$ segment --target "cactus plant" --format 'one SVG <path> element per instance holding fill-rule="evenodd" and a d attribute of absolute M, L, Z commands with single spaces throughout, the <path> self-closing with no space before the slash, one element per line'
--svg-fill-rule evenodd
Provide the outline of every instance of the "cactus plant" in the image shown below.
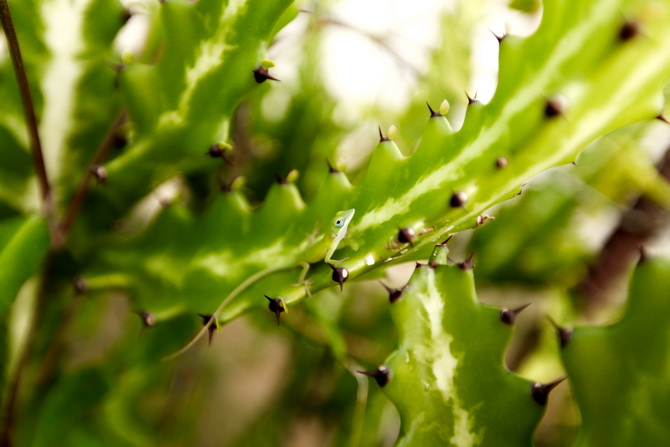
<path fill-rule="evenodd" d="M 3 443 L 8 444 L 125 445 L 188 444 L 199 438 L 196 425 L 160 409 L 164 398 L 176 413 L 191 393 L 198 408 L 207 408 L 209 389 L 165 398 L 172 371 L 187 384 L 194 352 L 165 364 L 160 359 L 186 345 L 198 334 L 208 335 L 213 346 L 220 326 L 263 308 L 262 325 L 279 323 L 294 333 L 296 365 L 315 365 L 318 355 L 308 350 L 306 339 L 329 347 L 336 376 L 329 383 L 348 391 L 348 442 L 376 442 L 366 429 L 371 420 L 382 426 L 384 402 L 374 389 L 365 421 L 366 380 L 349 373 L 393 351 L 380 369 L 371 372 L 400 414 L 400 445 L 529 445 L 553 383 L 535 383 L 508 372 L 502 361 L 515 311 L 495 311 L 476 302 L 471 264 L 447 265 L 446 247 L 438 244 L 449 236 L 485 224 L 490 207 L 519 195 L 525 182 L 547 169 L 574 161 L 596 139 L 637 122 L 663 118 L 662 91 L 670 76 L 670 5 L 660 0 L 545 1 L 541 25 L 531 37 L 499 36 L 500 76 L 494 98 L 486 105 L 465 94 L 453 104 L 468 102 L 463 127 L 452 128 L 448 102 L 431 104 L 421 117 L 412 105 L 395 130 L 379 130 L 379 142 L 355 182 L 329 149 L 310 150 L 333 135 L 319 139 L 316 118 L 304 141 L 312 156 L 281 154 L 281 169 L 298 165 L 308 172 L 281 171 L 260 204 L 248 198 L 245 185 L 267 184 L 267 180 L 232 178 L 217 192 L 220 176 L 239 171 L 245 141 L 240 117 L 248 105 L 257 106 L 277 79 L 268 49 L 278 32 L 298 14 L 298 6 L 287 0 L 172 1 L 144 6 L 149 29 L 143 52 L 132 55 L 115 52 L 114 39 L 124 23 L 121 5 L 111 0 L 27 2 L 0 2 L 2 19 L 12 56 L 1 59 L 0 95 L 6 105 L 0 118 L 0 188 L 0 276 L 5 376 Z M 357 304 L 346 294 L 357 280 L 376 279 L 394 265 L 432 257 L 430 265 L 418 268 L 403 291 L 389 287 L 392 317 L 398 342 L 377 334 L 380 349 L 356 347 L 346 308 Z M 607 354 L 580 329 L 562 354 L 584 418 L 583 443 L 595 443 L 603 429 L 588 387 L 602 371 L 580 367 L 586 356 Z M 93 332 L 110 339 L 101 357 L 77 353 L 77 346 Z M 668 184 L 661 180 L 639 181 L 640 190 L 668 208 Z M 298 366 L 285 386 L 294 391 L 306 383 L 298 374 L 321 381 L 320 371 L 302 372 Z M 270 431 L 281 437 L 283 408 L 268 408 Z M 340 233 L 328 229 L 339 211 L 356 210 Z M 17 65 L 15 82 L 11 62 L 17 61 L 11 27 L 19 34 L 25 69 Z M 584 255 L 568 248 L 570 272 L 577 277 Z M 452 84 L 437 91 L 427 82 L 421 95 L 454 95 Z M 295 107 L 316 110 L 320 99 L 300 97 Z M 534 281 L 568 287 L 575 284 L 538 274 Z M 260 445 L 254 430 L 234 436 Z M 558 198 L 556 210 L 572 209 L 574 203 Z M 635 171 L 637 180 L 651 171 L 649 163 Z M 157 198 L 164 189 L 173 191 L 169 203 Z M 634 280 L 633 295 L 640 295 L 640 279 Z M 322 185 L 302 195 L 319 177 Z M 326 152 L 329 164 L 313 162 Z M 450 53 L 444 43 L 434 57 Z M 29 110 L 23 118 L 20 95 Z M 419 142 L 416 129 L 425 126 Z M 151 410 L 137 410 L 135 401 Z"/>
<path fill-rule="evenodd" d="M 580 439 L 576 445 L 629 445 L 634 442 L 648 445 L 662 445 L 668 438 L 668 430 L 664 423 L 670 409 L 667 402 L 667 389 L 664 378 L 667 373 L 667 366 L 665 325 L 670 287 L 670 266 L 666 260 L 643 260 L 636 270 L 631 281 L 628 307 L 620 321 L 605 327 L 579 326 L 574 329 L 570 341 L 562 351 L 562 356 L 581 415 L 583 424 Z"/>

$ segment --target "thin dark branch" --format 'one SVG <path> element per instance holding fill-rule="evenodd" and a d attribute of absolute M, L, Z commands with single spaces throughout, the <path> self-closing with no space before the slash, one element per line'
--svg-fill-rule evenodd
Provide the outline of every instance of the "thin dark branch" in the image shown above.
<path fill-rule="evenodd" d="M 621 218 L 619 223 L 604 245 L 597 259 L 589 268 L 585 277 L 575 290 L 584 301 L 585 310 L 587 314 L 601 306 L 605 303 L 613 285 L 627 272 L 630 267 L 639 257 L 640 248 L 657 234 L 667 221 L 667 212 L 647 198 L 642 196 L 634 204 Z M 670 147 L 666 152 L 658 168 L 659 175 L 664 178 L 670 180 Z"/>
<path fill-rule="evenodd" d="M 23 104 L 30 142 L 32 156 L 39 183 L 46 214 L 52 224 L 54 209 L 50 186 L 45 165 L 32 98 L 18 42 L 10 12 L 7 0 L 0 0 L 0 21 L 5 33 L 18 84 L 20 94 Z"/>
<path fill-rule="evenodd" d="M 88 168 L 69 205 L 62 222 L 59 228 L 63 243 L 64 243 L 75 219 L 83 204 L 89 189 L 91 181 L 94 176 L 94 171 Z M 90 166 L 99 165 L 103 163 L 115 141 L 116 134 L 120 126 L 126 121 L 127 115 L 125 111 L 117 116 L 94 155 Z"/>

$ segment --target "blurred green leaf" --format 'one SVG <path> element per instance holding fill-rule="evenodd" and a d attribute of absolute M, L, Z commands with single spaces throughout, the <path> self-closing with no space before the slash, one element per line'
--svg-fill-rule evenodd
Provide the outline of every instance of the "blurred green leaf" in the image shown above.
<path fill-rule="evenodd" d="M 670 437 L 670 430 L 666 422 L 670 416 L 670 373 L 668 368 L 670 347 L 670 333 L 666 319 L 670 312 L 670 261 L 656 259 L 642 263 L 637 267 L 631 283 L 627 309 L 619 322 L 605 327 L 594 327 L 582 326 L 575 328 L 571 341 L 562 351 L 562 356 L 574 395 L 582 416 L 583 426 L 577 446 L 597 446 L 663 445 Z"/>
<path fill-rule="evenodd" d="M 36 216 L 20 217 L 6 220 L 0 223 L 0 273 L 0 314 L 4 314 L 15 298 L 22 284 L 35 272 L 42 262 L 47 251 L 49 242 L 47 226 L 43 218 Z"/>

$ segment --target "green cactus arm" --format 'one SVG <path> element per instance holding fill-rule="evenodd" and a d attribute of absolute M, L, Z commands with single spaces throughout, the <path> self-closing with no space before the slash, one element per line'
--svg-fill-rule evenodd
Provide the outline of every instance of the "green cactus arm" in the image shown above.
<path fill-rule="evenodd" d="M 121 73 L 121 87 L 127 102 L 135 133 L 133 141 L 125 153 L 108 164 L 109 177 L 114 179 L 114 186 L 100 193 L 113 203 L 131 203 L 151 190 L 155 185 L 179 172 L 212 169 L 216 166 L 204 154 L 215 142 L 228 140 L 228 126 L 231 117 L 243 96 L 256 86 L 253 71 L 265 57 L 268 42 L 279 29 L 293 10 L 286 11 L 292 2 L 288 0 L 248 0 L 240 2 L 215 1 L 199 2 L 174 1 L 162 3 L 160 9 L 160 22 L 165 38 L 165 49 L 159 62 L 152 66 L 132 64 Z"/>
<path fill-rule="evenodd" d="M 273 185 L 260 208 L 254 211 L 239 190 L 217 197 L 206 214 L 196 217 L 175 203 L 143 235 L 118 249 L 107 252 L 105 260 L 88 273 L 92 275 L 134 265 L 139 267 L 128 273 L 139 306 L 169 315 L 186 311 L 210 313 L 236 286 L 260 271 L 277 266 L 297 265 L 304 256 L 309 237 L 339 210 L 357 209 L 348 231 L 338 248 L 338 256 L 349 258 L 342 265 L 354 278 L 394 262 L 428 257 L 433 245 L 452 233 L 477 226 L 477 218 L 491 206 L 517 194 L 522 184 L 541 171 L 574 160 L 591 141 L 617 128 L 659 115 L 662 86 L 670 77 L 670 29 L 665 25 L 669 12 L 662 8 L 654 15 L 645 14 L 654 1 L 623 1 L 615 2 L 547 2 L 542 25 L 534 35 L 524 39 L 508 37 L 501 42 L 500 82 L 494 98 L 488 105 L 470 104 L 463 127 L 455 133 L 444 115 L 429 119 L 420 145 L 410 157 L 403 156 L 393 141 L 383 138 L 373 153 L 367 170 L 360 184 L 352 185 L 343 172 L 330 173 L 307 206 L 293 183 Z M 304 289 L 293 287 L 295 273 L 273 275 L 257 282 L 221 311 L 221 321 L 228 321 L 251 307 L 265 307 L 263 295 L 281 296 L 287 304 L 304 297 Z M 646 33 L 624 41 L 618 37 L 622 23 L 621 10 L 640 22 Z M 313 292 L 332 285 L 330 268 L 320 263 L 312 269 Z M 418 236 L 412 245 L 397 242 L 398 228 L 412 228 Z M 564 94 L 568 104 L 560 110 L 547 100 L 558 93 Z M 508 161 L 506 167 L 496 166 L 502 156 Z"/>
<path fill-rule="evenodd" d="M 531 382 L 517 376 L 506 369 L 503 363 L 504 352 L 512 334 L 512 327 L 502 322 L 500 310 L 481 305 L 476 296 L 472 269 L 445 265 L 447 248 L 438 246 L 434 257 L 428 265 L 417 266 L 401 297 L 391 304 L 391 313 L 398 332 L 398 347 L 374 374 L 385 393 L 398 409 L 401 419 L 401 431 L 397 446 L 422 446 L 429 445 L 452 446 L 474 445 L 483 446 L 530 446 L 535 428 L 543 412 L 543 406 L 531 397 Z M 379 373 L 384 370 L 386 374 L 387 384 Z"/>
<path fill-rule="evenodd" d="M 661 258 L 641 263 L 636 269 L 630 287 L 627 310 L 619 322 L 605 327 L 576 327 L 569 342 L 561 352 L 574 397 L 581 413 L 582 425 L 578 446 L 594 446 L 663 445 L 670 437 L 670 429 L 666 423 L 670 414 L 670 373 L 668 367 L 670 363 L 670 330 L 667 323 L 667 317 L 670 313 L 670 262 Z"/>

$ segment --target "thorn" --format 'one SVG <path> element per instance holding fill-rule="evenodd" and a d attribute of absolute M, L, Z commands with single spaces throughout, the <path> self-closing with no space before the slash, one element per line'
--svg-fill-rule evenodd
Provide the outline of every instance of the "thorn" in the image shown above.
<path fill-rule="evenodd" d="M 410 227 L 404 227 L 399 229 L 397 237 L 398 242 L 405 244 L 405 243 L 409 243 L 413 248 L 413 241 L 416 236 L 414 229 Z"/>
<path fill-rule="evenodd" d="M 547 316 L 547 318 L 556 330 L 557 335 L 560 343 L 561 349 L 563 349 L 568 345 L 571 340 L 573 336 L 573 329 L 569 328 L 565 328 L 558 325 L 551 317 Z"/>
<path fill-rule="evenodd" d="M 374 378 L 380 387 L 383 387 L 387 385 L 390 379 L 390 372 L 385 365 L 381 365 L 374 371 L 365 371 L 357 370 L 358 373 Z"/>
<path fill-rule="evenodd" d="M 264 82 L 269 79 L 270 80 L 276 81 L 280 82 L 280 80 L 274 77 L 269 74 L 269 70 L 265 68 L 261 65 L 260 65 L 253 70 L 252 70 L 254 74 L 254 78 L 256 83 L 260 84 Z"/>
<path fill-rule="evenodd" d="M 154 326 L 156 323 L 156 319 L 155 315 L 151 313 L 146 311 L 141 311 L 143 312 L 138 312 L 138 314 L 142 322 L 143 326 L 144 329 Z"/>
<path fill-rule="evenodd" d="M 388 138 L 383 135 L 382 131 L 380 126 L 378 126 L 380 142 L 382 142 L 391 141 Z"/>
<path fill-rule="evenodd" d="M 326 159 L 326 163 L 327 163 L 329 169 L 329 173 L 334 174 L 342 172 L 332 165 L 328 159 Z"/>
<path fill-rule="evenodd" d="M 458 264 L 459 269 L 462 270 L 472 270 L 474 266 L 473 263 L 474 252 L 472 252 L 466 260 Z"/>
<path fill-rule="evenodd" d="M 426 106 L 427 105 L 430 112 L 430 116 L 431 118 L 435 117 L 439 117 L 442 116 L 439 112 L 435 112 L 432 108 L 428 102 L 426 102 Z"/>
<path fill-rule="evenodd" d="M 276 173 L 275 174 L 275 178 L 278 184 L 281 185 L 287 185 L 288 183 L 287 176 L 281 176 L 280 174 Z"/>
<path fill-rule="evenodd" d="M 425 266 L 427 264 L 423 264 L 417 261 L 415 265 L 415 269 L 419 269 Z"/>
<path fill-rule="evenodd" d="M 89 172 L 95 177 L 98 182 L 98 183 L 102 184 L 106 182 L 108 177 L 107 176 L 107 172 L 105 168 L 103 166 L 94 164 L 89 167 Z"/>
<path fill-rule="evenodd" d="M 477 93 L 472 97 L 470 97 L 466 90 L 465 94 L 468 100 L 468 105 L 471 105 L 475 103 L 480 102 L 476 99 Z"/>
<path fill-rule="evenodd" d="M 460 191 L 458 192 L 454 192 L 451 197 L 449 202 L 451 207 L 454 208 L 462 208 L 468 200 L 468 195 L 464 192 Z"/>
<path fill-rule="evenodd" d="M 508 161 L 506 157 L 498 157 L 495 162 L 495 166 L 500 169 L 507 167 L 508 163 Z"/>
<path fill-rule="evenodd" d="M 73 279 L 73 284 L 76 294 L 82 294 L 86 292 L 88 287 L 87 283 L 82 277 L 78 276 Z"/>
<path fill-rule="evenodd" d="M 443 246 L 446 246 L 451 239 L 452 239 L 454 235 L 452 234 L 450 235 L 449 235 L 447 239 L 437 245 Z"/>
<path fill-rule="evenodd" d="M 340 286 L 341 291 L 343 291 L 343 283 L 347 280 L 349 276 L 349 272 L 346 268 L 342 267 L 336 267 L 331 264 L 327 264 L 332 268 L 333 272 L 331 277 L 333 281 L 337 282 Z"/>
<path fill-rule="evenodd" d="M 380 283 L 386 290 L 389 294 L 389 303 L 393 303 L 400 299 L 405 290 L 409 287 L 406 285 L 399 289 L 394 289 L 389 287 L 380 281 Z"/>
<path fill-rule="evenodd" d="M 500 319 L 503 323 L 511 326 L 514 325 L 516 317 L 524 310 L 532 304 L 530 303 L 524 305 L 514 309 L 504 308 L 500 309 L 499 316 Z"/>
<path fill-rule="evenodd" d="M 217 328 L 216 319 L 214 315 L 208 314 L 196 314 L 201 317 L 203 326 L 207 326 L 209 334 L 208 335 L 208 346 L 211 346 L 214 334 Z"/>
<path fill-rule="evenodd" d="M 269 303 L 268 307 L 271 312 L 275 313 L 277 325 L 280 325 L 280 314 L 286 310 L 283 305 L 283 301 L 279 298 L 272 298 L 266 295 L 263 295 L 268 299 Z"/>
<path fill-rule="evenodd" d="M 547 99 L 545 104 L 544 111 L 544 115 L 548 118 L 553 118 L 557 116 L 563 115 L 567 109 L 568 103 L 566 97 L 559 94 Z"/>
<path fill-rule="evenodd" d="M 560 383 L 565 380 L 565 377 L 546 384 L 542 384 L 538 382 L 533 382 L 531 386 L 531 396 L 535 402 L 542 406 L 546 405 L 548 400 L 549 393 Z"/>
<path fill-rule="evenodd" d="M 662 113 L 658 115 L 657 114 L 656 119 L 657 119 L 666 123 L 666 124 L 670 124 L 670 120 L 667 119 Z"/>
<path fill-rule="evenodd" d="M 640 34 L 640 26 L 638 22 L 634 21 L 625 21 L 622 25 L 619 30 L 618 36 L 621 41 L 624 42 L 632 39 Z"/>
<path fill-rule="evenodd" d="M 232 189 L 233 181 L 228 182 L 224 181 L 222 181 L 220 187 L 220 191 L 227 194 L 232 192 Z"/>
<path fill-rule="evenodd" d="M 497 39 L 499 44 L 501 44 L 506 37 L 507 35 L 508 34 L 504 33 L 501 35 L 500 36 L 498 35 L 493 31 L 489 29 L 489 30 L 493 36 Z"/>
<path fill-rule="evenodd" d="M 113 147 L 118 150 L 120 150 L 124 148 L 128 145 L 128 139 L 126 135 L 125 136 L 123 132 L 118 131 L 114 133 L 113 138 Z"/>
<path fill-rule="evenodd" d="M 512 197 L 515 197 L 519 196 L 523 193 L 523 189 L 526 185 L 526 183 L 522 184 L 520 189 L 518 193 L 517 193 Z"/>
<path fill-rule="evenodd" d="M 232 146 L 226 143 L 217 143 L 210 146 L 205 154 L 210 156 L 212 158 L 220 158 L 229 165 L 233 165 L 232 159 L 226 149 L 232 149 Z"/>

